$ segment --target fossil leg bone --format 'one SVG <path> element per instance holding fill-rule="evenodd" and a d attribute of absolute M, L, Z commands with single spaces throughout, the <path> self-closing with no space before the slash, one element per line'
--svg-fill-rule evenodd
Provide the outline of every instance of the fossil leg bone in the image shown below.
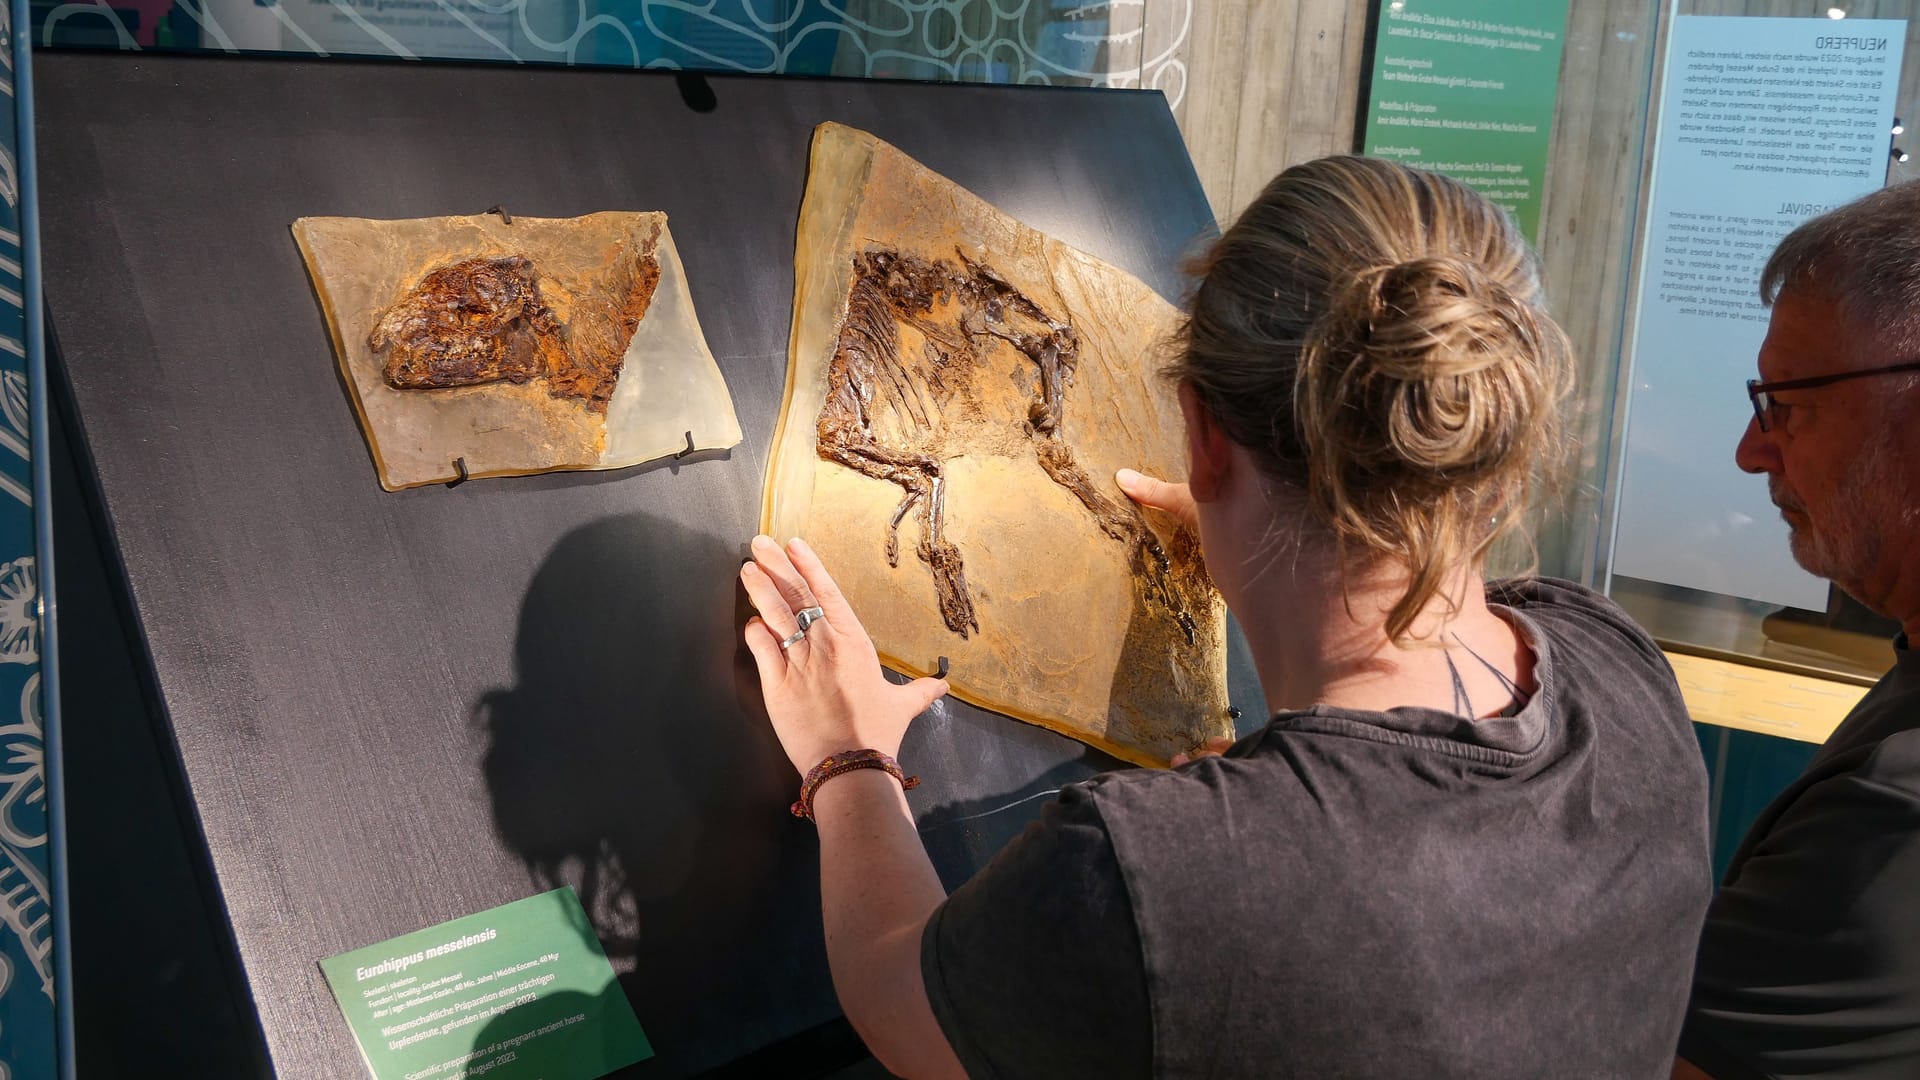
<path fill-rule="evenodd" d="M 1137 507 L 1115 501 L 1097 488 L 1061 435 L 1066 395 L 1079 355 L 1074 328 L 1050 316 L 989 266 L 958 252 L 959 264 L 878 249 L 853 258 L 854 281 L 829 368 L 827 401 L 817 422 L 818 454 L 861 473 L 902 487 L 902 500 L 889 519 L 886 552 L 889 565 L 898 567 L 898 526 L 909 512 L 917 511 L 922 534 L 916 554 L 930 567 L 945 625 L 963 637 L 979 628 L 959 549 L 944 534 L 944 478 L 941 460 L 910 445 L 888 445 L 876 430 L 876 400 L 900 422 L 903 442 L 939 426 L 939 417 L 900 354 L 898 325 L 911 325 L 928 339 L 923 352 L 936 373 L 955 353 L 979 356 L 970 339 L 991 338 L 1004 341 L 1035 364 L 1038 386 L 1027 413 L 1026 430 L 1042 469 L 1092 513 L 1104 534 L 1130 547 L 1133 572 L 1193 645 L 1195 639 L 1194 618 L 1181 608 L 1169 579 L 1171 560 Z M 952 300 L 961 307 L 955 326 L 932 317 L 936 305 Z M 1032 332 L 1015 325 L 1016 318 L 1043 328 Z"/>

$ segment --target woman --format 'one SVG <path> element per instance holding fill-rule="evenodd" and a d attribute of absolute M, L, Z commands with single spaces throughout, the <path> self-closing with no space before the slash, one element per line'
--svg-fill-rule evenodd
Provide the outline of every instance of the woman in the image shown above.
<path fill-rule="evenodd" d="M 1126 771 L 1067 788 L 1032 827 L 949 899 L 923 853 L 897 777 L 879 768 L 815 765 L 855 749 L 895 755 L 910 719 L 947 690 L 939 680 L 889 684 L 857 619 L 807 545 L 757 538 L 742 580 L 760 614 L 746 628 L 776 732 L 798 770 L 820 832 L 826 938 L 840 1003 L 882 1064 L 905 1076 L 1665 1077 L 1686 998 L 1691 954 L 1710 890 L 1703 767 L 1673 675 L 1656 646 L 1606 599 L 1567 582 L 1481 580 L 1485 557 L 1562 448 L 1558 414 L 1570 376 L 1567 340 L 1539 306 L 1535 261 L 1508 217 L 1462 183 L 1382 161 L 1344 156 L 1283 172 L 1207 255 L 1174 370 L 1187 427 L 1189 482 L 1178 486 L 1124 471 L 1117 480 L 1136 501 L 1184 515 L 1199 531 L 1208 569 L 1246 634 L 1273 717 L 1262 731 L 1168 771 Z M 797 612 L 822 611 L 801 636 Z"/>

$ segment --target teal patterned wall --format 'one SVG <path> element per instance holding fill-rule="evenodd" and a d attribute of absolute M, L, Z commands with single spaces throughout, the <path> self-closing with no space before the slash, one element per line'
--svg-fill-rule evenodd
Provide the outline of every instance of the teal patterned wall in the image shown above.
<path fill-rule="evenodd" d="M 1193 18 L 1192 0 L 708 0 L 102 0 L 36 5 L 32 38 L 38 45 L 188 49 L 229 52 L 282 52 L 309 57 L 344 55 L 423 58 L 978 82 L 1145 87 L 1163 90 L 1176 108 L 1185 91 L 1184 49 Z"/>
<path fill-rule="evenodd" d="M 0 64 L 0 93 L 6 100 L 0 111 L 0 1080 L 37 1080 L 55 1075 L 54 912 L 46 740 L 42 714 L 40 613 L 34 512 L 33 439 L 29 403 L 21 167 L 12 27 L 26 4 L 0 9 Z"/>

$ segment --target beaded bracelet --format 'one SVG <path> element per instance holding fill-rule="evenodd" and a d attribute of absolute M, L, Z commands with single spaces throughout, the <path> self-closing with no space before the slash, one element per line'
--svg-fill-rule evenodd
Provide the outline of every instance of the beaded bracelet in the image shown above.
<path fill-rule="evenodd" d="M 828 756 L 806 774 L 801 787 L 799 797 L 790 807 L 791 813 L 797 817 L 813 820 L 812 801 L 820 785 L 831 778 L 860 769 L 881 769 L 900 782 L 904 790 L 913 790 L 920 782 L 918 776 L 906 776 L 894 758 L 874 749 L 858 749 Z"/>

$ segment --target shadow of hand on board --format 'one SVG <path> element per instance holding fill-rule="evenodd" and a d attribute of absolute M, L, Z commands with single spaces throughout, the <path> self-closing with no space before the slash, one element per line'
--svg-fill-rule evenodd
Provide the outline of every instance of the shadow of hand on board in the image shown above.
<path fill-rule="evenodd" d="M 751 660 L 738 640 L 746 603 L 735 584 L 739 554 L 721 541 L 646 514 L 610 517 L 567 533 L 541 564 L 522 603 L 516 647 L 516 685 L 487 693 L 475 710 L 489 737 L 483 766 L 498 834 L 526 864 L 541 889 L 572 884 L 658 1056 L 633 1075 L 682 1075 L 707 1069 L 838 1015 L 826 965 L 819 906 L 818 850 L 810 827 L 786 814 L 795 779 L 764 716 Z"/>
<path fill-rule="evenodd" d="M 483 763 L 496 829 L 542 889 L 572 885 L 657 1056 L 617 1075 L 676 1076 L 712 1070 L 839 1018 L 826 961 L 819 903 L 818 847 L 813 827 L 787 813 L 799 781 L 767 722 L 752 661 L 739 636 L 750 609 L 737 583 L 740 548 L 654 516 L 629 514 L 604 519 L 563 536 L 537 571 L 522 603 L 516 642 L 516 685 L 488 692 L 475 708 L 489 739 Z M 914 722 L 901 757 L 927 781 L 912 794 L 923 841 L 947 889 L 956 888 L 1037 816 L 1054 790 L 1121 764 L 1058 735 L 945 700 Z M 816 1052 L 794 1045 L 795 1056 L 832 1058 L 846 1049 L 830 1038 Z M 780 1070 L 794 1075 L 799 1063 L 783 1052 Z"/>

